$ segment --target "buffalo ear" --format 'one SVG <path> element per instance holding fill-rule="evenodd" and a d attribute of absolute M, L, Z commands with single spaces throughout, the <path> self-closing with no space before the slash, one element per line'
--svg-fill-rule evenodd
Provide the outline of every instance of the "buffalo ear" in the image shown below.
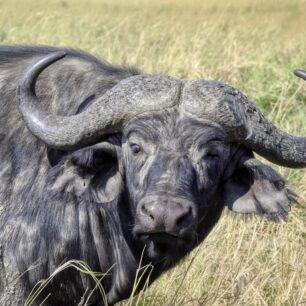
<path fill-rule="evenodd" d="M 113 141 L 105 141 L 98 144 L 63 155 L 62 156 L 60 151 L 57 155 L 55 150 L 51 157 L 58 162 L 52 169 L 50 189 L 54 192 L 72 193 L 77 196 L 85 198 L 98 203 L 103 203 L 110 202 L 117 198 L 123 189 L 124 184 L 123 179 L 123 167 L 121 164 L 121 146 Z"/>
<path fill-rule="evenodd" d="M 296 201 L 296 195 L 286 188 L 284 179 L 274 170 L 268 166 L 253 158 L 251 158 L 246 160 L 239 166 L 237 168 L 225 184 L 223 190 L 223 198 L 229 209 L 235 212 L 240 213 L 249 214 L 253 213 L 267 216 L 270 219 L 274 221 L 285 220 L 290 210 L 291 203 Z"/>

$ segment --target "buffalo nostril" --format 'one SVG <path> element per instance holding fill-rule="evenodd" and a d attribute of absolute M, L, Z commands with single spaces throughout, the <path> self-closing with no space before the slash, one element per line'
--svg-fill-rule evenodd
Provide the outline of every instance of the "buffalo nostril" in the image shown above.
<path fill-rule="evenodd" d="M 188 212 L 179 218 L 178 219 L 176 223 L 176 226 L 180 229 L 186 228 L 190 226 L 190 224 L 192 224 L 194 219 L 191 208 L 189 208 Z"/>
<path fill-rule="evenodd" d="M 153 222 L 154 219 L 154 216 L 153 215 L 150 211 L 150 210 L 147 209 L 145 205 L 142 205 L 141 209 L 141 213 L 145 216 L 150 218 Z"/>

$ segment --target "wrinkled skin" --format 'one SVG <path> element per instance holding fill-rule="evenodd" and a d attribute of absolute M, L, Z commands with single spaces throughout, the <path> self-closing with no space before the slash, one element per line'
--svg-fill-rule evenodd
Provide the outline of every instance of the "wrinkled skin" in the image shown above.
<path fill-rule="evenodd" d="M 50 148 L 35 138 L 28 130 L 10 102 L 12 98 L 13 89 L 2 96 L 5 108 L 0 122 L 7 126 L 14 123 L 9 132 L 1 130 L 0 160 L 1 164 L 0 211 L 0 305 L 23 305 L 26 297 L 37 282 L 48 277 L 60 264 L 72 259 L 85 261 L 95 272 L 110 272 L 101 282 L 106 293 L 108 302 L 112 304 L 130 296 L 138 266 L 151 263 L 154 267 L 150 277 L 150 282 L 154 281 L 161 273 L 174 265 L 205 238 L 218 220 L 223 209 L 226 205 L 236 213 L 257 213 L 276 220 L 286 218 L 293 198 L 292 194 L 286 189 L 284 181 L 274 170 L 253 158 L 252 152 L 239 144 L 231 143 L 222 127 L 211 121 L 200 120 L 191 115 L 173 110 L 142 115 L 131 120 L 126 124 L 121 133 L 112 135 L 89 147 L 73 151 L 64 152 Z M 86 300 L 96 285 L 90 278 L 71 268 L 58 275 L 39 297 L 38 304 L 50 293 L 46 305 L 77 305 L 81 299 Z M 94 92 L 82 92 L 82 104 L 76 106 L 73 98 L 64 105 L 65 111 L 50 101 L 50 89 L 38 93 L 41 99 L 49 108 L 65 114 L 81 112 L 91 103 L 95 102 L 93 94 L 98 88 L 103 92 L 107 86 L 102 86 L 110 69 L 103 68 L 98 74 L 103 80 Z M 37 81 L 39 89 L 45 80 L 49 85 L 60 78 L 56 67 Z M 90 304 L 101 303 L 101 298 L 97 290 L 91 295 Z M 125 72 L 113 70 L 112 82 Z M 61 85 L 57 84 L 59 98 L 63 95 Z M 7 79 L 6 84 L 14 84 L 14 80 Z M 69 70 L 66 66 L 65 74 L 69 75 Z M 52 75 L 52 82 L 47 78 Z"/>

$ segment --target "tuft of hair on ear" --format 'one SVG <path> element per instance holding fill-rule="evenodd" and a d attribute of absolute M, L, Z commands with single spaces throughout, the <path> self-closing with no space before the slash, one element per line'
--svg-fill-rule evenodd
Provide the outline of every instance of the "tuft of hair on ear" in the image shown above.
<path fill-rule="evenodd" d="M 291 204 L 295 204 L 302 205 L 299 201 L 299 199 L 300 197 L 293 191 L 288 187 L 285 187 L 285 189 L 287 196 L 291 201 Z"/>
<path fill-rule="evenodd" d="M 257 213 L 243 213 L 243 214 L 235 212 L 229 209 L 225 209 L 227 210 L 224 210 L 224 214 L 235 220 L 238 220 L 247 223 L 251 220 L 255 219 L 256 220 L 260 220 L 262 219 L 262 215 L 260 215 Z"/>
<path fill-rule="evenodd" d="M 92 168 L 93 162 L 93 156 L 94 151 L 92 148 L 88 148 L 86 149 L 82 149 L 74 152 L 69 158 L 73 164 L 74 164 L 83 168 Z"/>

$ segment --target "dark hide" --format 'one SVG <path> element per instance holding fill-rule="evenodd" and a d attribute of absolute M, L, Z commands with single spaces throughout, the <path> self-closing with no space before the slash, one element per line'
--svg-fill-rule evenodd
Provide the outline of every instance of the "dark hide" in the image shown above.
<path fill-rule="evenodd" d="M 137 268 L 150 262 L 154 267 L 149 282 L 154 281 L 161 273 L 174 265 L 205 238 L 219 218 L 225 203 L 236 212 L 263 214 L 275 219 L 286 217 L 292 198 L 287 193 L 282 178 L 270 168 L 256 161 L 250 151 L 241 146 L 228 142 L 228 138 L 222 127 L 212 122 L 200 120 L 190 115 L 169 111 L 140 116 L 130 121 L 120 134 L 112 135 L 91 146 L 76 151 L 66 152 L 49 149 L 29 132 L 19 114 L 16 106 L 15 93 L 17 79 L 26 66 L 42 55 L 58 49 L 52 48 L 0 47 L 0 85 L 1 89 L 0 128 L 0 176 L 0 305 L 22 305 L 30 291 L 39 280 L 47 278 L 59 265 L 72 259 L 85 261 L 93 271 L 110 273 L 100 281 L 111 304 L 128 297 L 131 293 Z M 117 68 L 101 62 L 94 57 L 78 51 L 67 50 L 67 57 L 46 69 L 38 79 L 36 91 L 43 106 L 54 114 L 69 115 L 82 111 L 99 96 L 123 79 L 138 73 L 136 70 Z M 48 297 L 44 305 L 76 305 L 91 294 L 90 303 L 101 303 L 101 298 L 91 278 L 71 268 L 59 274 L 38 298 L 37 303 Z"/>

